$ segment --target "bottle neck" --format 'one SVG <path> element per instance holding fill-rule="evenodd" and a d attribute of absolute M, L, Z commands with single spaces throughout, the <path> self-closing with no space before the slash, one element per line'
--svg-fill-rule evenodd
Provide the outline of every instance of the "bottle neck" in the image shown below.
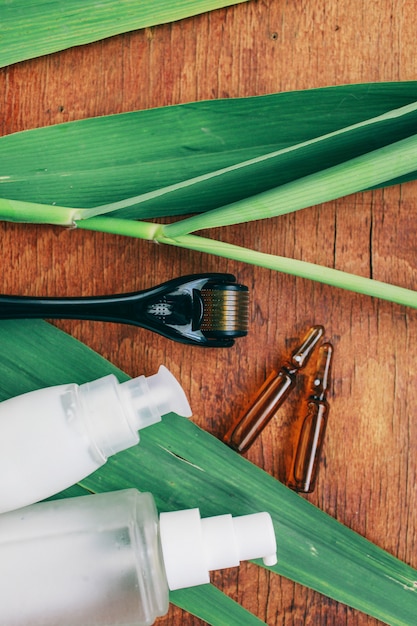
<path fill-rule="evenodd" d="M 113 374 L 79 386 L 79 391 L 82 408 L 90 436 L 95 443 L 101 455 L 106 459 L 113 454 L 137 444 L 139 440 L 138 431 L 160 421 L 163 415 L 174 412 L 185 417 L 191 416 L 191 410 L 184 392 L 177 380 L 163 365 L 156 374 L 148 377 L 140 376 L 120 384 Z"/>
<path fill-rule="evenodd" d="M 79 394 L 88 432 L 101 455 L 106 459 L 110 456 L 135 445 L 139 442 L 139 435 L 132 425 L 132 416 L 129 420 L 128 406 L 121 399 L 118 392 L 120 386 L 116 377 L 112 374 L 94 381 L 79 386 Z"/>
<path fill-rule="evenodd" d="M 178 381 L 166 367 L 161 365 L 157 373 L 147 377 L 143 375 L 120 384 L 119 393 L 129 415 L 132 427 L 136 430 L 140 430 L 160 421 L 162 416 L 172 412 L 185 417 L 191 417 L 191 410 L 184 391 Z"/>

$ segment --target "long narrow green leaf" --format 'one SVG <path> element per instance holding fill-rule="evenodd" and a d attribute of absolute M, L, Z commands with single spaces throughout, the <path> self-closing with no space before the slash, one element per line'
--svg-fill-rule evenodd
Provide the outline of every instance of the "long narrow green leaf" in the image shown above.
<path fill-rule="evenodd" d="M 220 208 L 174 223 L 163 226 L 162 231 L 167 238 L 175 238 L 197 230 L 222 226 L 281 215 L 383 184 L 390 184 L 393 178 L 398 179 L 414 172 L 417 165 L 417 134 L 354 158 L 332 167 Z M 180 190 L 204 180 L 220 178 L 226 173 L 259 164 L 282 155 L 280 151 L 206 175 L 143 195 L 91 209 L 75 209 L 3 199 L 0 200 L 3 218 L 12 221 L 30 221 L 31 216 L 38 222 L 44 222 L 52 224 L 70 224 L 75 221 L 120 210 L 163 195 Z M 405 109 L 417 114 L 417 104 Z M 324 139 L 320 138 L 307 143 L 316 143 Z M 297 146 L 288 150 L 298 150 Z"/>
<path fill-rule="evenodd" d="M 261 193 L 209 212 L 209 215 L 198 216 L 165 227 L 165 235 L 175 237 L 203 228 L 218 226 L 279 215 L 356 192 L 381 185 L 392 184 L 393 179 L 403 179 L 408 175 L 414 175 L 417 165 L 415 155 L 416 135 L 410 137 L 377 149 L 306 177 L 301 177 L 291 183 Z M 360 134 L 360 141 L 367 132 L 371 135 L 377 134 L 385 142 L 394 128 L 397 134 L 399 125 L 412 129 L 417 121 L 417 102 L 385 114 L 278 151 L 270 153 L 224 168 L 132 198 L 98 207 L 86 213 L 86 217 L 118 211 L 172 194 L 181 193 L 185 189 L 203 184 L 225 185 L 225 178 L 257 175 L 257 170 L 264 171 L 276 167 L 275 162 L 290 153 L 298 154 L 300 150 L 313 149 L 328 150 L 331 142 L 346 144 L 348 134 L 350 142 L 356 143 L 356 133 Z"/>
<path fill-rule="evenodd" d="M 277 188 L 218 209 L 164 226 L 163 231 L 166 236 L 174 238 L 197 230 L 222 226 L 273 217 L 329 201 L 385 183 L 415 171 L 417 164 L 417 134 L 319 172 L 292 182 Z"/>
<path fill-rule="evenodd" d="M 82 481 L 82 486 L 90 491 L 104 491 L 132 487 L 153 492 L 160 510 L 170 510 L 197 505 L 205 516 L 230 512 L 236 515 L 267 509 L 273 517 L 279 549 L 279 563 L 273 570 L 390 624 L 397 626 L 409 626 L 414 623 L 417 612 L 417 572 L 327 515 L 186 419 L 172 415 L 166 417 L 161 423 L 143 432 L 140 445 L 112 457 L 104 468 Z M 81 382 L 113 372 L 122 380 L 128 378 L 95 353 L 50 325 L 37 321 L 5 321 L 0 323 L 0 337 L 3 349 L 0 364 L 0 397 L 4 398 L 43 386 L 72 381 Z M 194 590 L 193 595 L 204 602 L 206 590 L 205 586 Z M 190 608 L 189 599 L 180 593 L 178 601 L 185 609 Z M 220 625 L 226 622 L 221 618 L 211 622 Z"/>
<path fill-rule="evenodd" d="M 108 209 L 111 203 L 120 217 L 137 219 L 208 211 L 264 192 L 406 138 L 415 133 L 417 121 L 417 81 L 411 82 L 352 85 L 237 99 L 208 101 L 90 119 L 22 132 L 0 138 L 0 197 L 20 201 L 67 207 Z M 0 200 L 0 219 L 10 219 L 10 212 Z M 387 181 L 387 185 L 416 177 L 416 170 L 404 178 Z"/>
<path fill-rule="evenodd" d="M 84 194 L 85 205 L 91 204 L 91 193 L 100 195 L 95 186 L 99 172 L 115 189 L 117 185 L 109 175 L 113 165 L 123 163 L 115 173 L 124 172 L 135 185 L 151 184 L 145 174 L 159 166 L 155 180 L 171 184 L 148 190 L 136 197 L 124 199 L 82 210 L 31 204 L 21 200 L 0 200 L 4 219 L 37 221 L 66 224 L 105 211 L 113 211 L 126 218 L 130 212 L 153 212 L 153 203 L 181 202 L 175 209 L 178 213 L 192 210 L 188 203 L 197 190 L 204 190 L 202 198 L 217 203 L 236 191 L 229 178 L 236 175 L 235 184 L 239 181 L 239 194 L 246 196 L 229 208 L 225 207 L 165 227 L 110 218 L 106 220 L 94 218 L 78 222 L 79 227 L 142 237 L 244 261 L 411 306 L 416 306 L 416 294 L 412 291 L 315 265 L 265 254 L 205 239 L 180 236 L 191 227 L 205 227 L 265 216 L 265 212 L 275 215 L 378 184 L 387 184 L 415 175 L 416 139 L 411 133 L 415 130 L 417 111 L 415 100 L 406 104 L 404 99 L 417 96 L 416 83 L 365 86 L 361 85 L 222 102 L 202 103 L 84 121 L 6 137 L 0 140 L 0 153 L 4 151 L 6 173 L 0 179 L 8 193 L 25 198 L 42 196 L 43 192 L 55 193 L 65 179 L 70 179 L 69 188 L 62 187 L 62 200 L 71 200 L 73 192 Z M 294 116 L 293 125 L 281 123 L 300 109 L 300 95 L 327 128 L 327 133 L 309 138 L 298 114 Z M 184 148 L 184 121 L 191 122 L 190 144 L 201 148 L 203 156 L 197 176 L 177 181 L 183 165 L 189 176 L 198 159 Z M 67 152 L 68 171 L 54 169 L 63 134 L 73 134 L 66 145 L 83 145 L 83 153 Z M 255 119 L 253 146 L 237 130 L 243 119 Z M 274 140 L 271 129 L 285 145 L 276 152 L 266 151 L 267 142 Z M 338 116 L 353 93 L 358 103 L 366 102 L 366 111 L 360 105 Z M 182 144 L 170 143 L 170 124 L 181 129 Z M 124 161 L 126 146 L 130 155 L 133 151 L 126 133 L 134 136 L 137 152 L 132 161 Z M 402 99 L 402 107 L 387 110 L 385 100 L 388 93 L 391 104 Z M 269 189 L 281 176 L 293 178 L 276 189 Z M 254 188 L 251 183 L 263 190 L 260 196 L 246 197 Z M 246 174 L 264 166 L 263 176 L 250 177 Z M 227 162 L 223 168 L 213 170 L 214 158 Z M 339 161 L 338 165 L 317 172 L 329 160 Z M 200 145 L 202 127 L 210 138 L 206 144 Z M 338 110 L 337 120 L 333 119 L 328 109 L 330 104 Z M 32 170 L 44 157 L 48 167 Z M 304 142 L 291 143 L 289 138 L 303 135 Z M 21 155 L 29 155 L 30 165 L 21 163 Z M 103 151 L 103 138 L 109 140 L 108 151 Z M 340 120 L 354 122 L 340 128 Z M 311 171 L 305 178 L 298 178 L 303 171 Z M 163 152 L 165 134 L 168 153 Z M 22 166 L 27 175 L 17 174 Z M 84 187 L 88 177 L 92 187 Z M 368 117 L 371 110 L 379 115 Z M 225 122 L 226 108 L 230 114 Z M 231 118 L 237 125 L 228 124 Z M 141 207 L 128 209 L 132 204 Z M 88 145 L 85 133 L 91 141 Z"/>
<path fill-rule="evenodd" d="M 0 0 L 0 67 L 13 63 L 78 45 L 84 44 L 125 32 L 169 22 L 248 0 L 102 0 L 98 3 L 94 0 L 17 0 Z"/>
<path fill-rule="evenodd" d="M 260 626 L 266 623 L 256 617 L 212 585 L 205 585 L 204 589 L 196 587 L 177 591 L 170 594 L 170 599 L 173 604 L 190 612 L 206 622 L 215 626 Z"/>

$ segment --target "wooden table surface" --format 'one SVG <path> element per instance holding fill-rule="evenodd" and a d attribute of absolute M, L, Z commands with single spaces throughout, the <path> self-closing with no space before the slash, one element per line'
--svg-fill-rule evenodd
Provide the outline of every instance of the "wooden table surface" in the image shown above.
<path fill-rule="evenodd" d="M 87 322 L 61 322 L 57 324 L 132 375 L 153 373 L 162 362 L 180 378 L 190 399 L 196 423 L 219 437 L 281 358 L 311 324 L 322 323 L 335 349 L 330 415 L 317 488 L 308 499 L 334 517 L 417 568 L 416 460 L 417 456 L 417 311 L 267 270 L 148 242 L 91 232 L 4 223 L 0 225 L 2 257 L 0 289 L 3 293 L 65 295 L 110 293 L 140 289 L 183 274 L 205 271 L 230 271 L 251 288 L 251 333 L 229 350 L 207 350 L 183 346 L 133 327 Z M 0 70 L 0 130 L 2 134 L 89 117 L 203 99 L 245 96 L 347 83 L 416 79 L 415 48 L 415 2 L 376 0 L 255 0 L 176 23 L 131 33 L 19 64 Z M 284 217 L 224 229 L 222 237 L 227 241 L 318 263 L 416 289 L 415 221 L 417 216 L 416 183 L 360 194 Z M 377 621 L 251 564 L 212 577 L 215 584 L 271 625 L 375 625 Z M 283 459 L 294 403 L 289 402 L 246 455 L 280 480 L 285 478 Z M 157 621 L 161 625 L 197 625 L 203 622 L 171 606 L 168 616 Z"/>

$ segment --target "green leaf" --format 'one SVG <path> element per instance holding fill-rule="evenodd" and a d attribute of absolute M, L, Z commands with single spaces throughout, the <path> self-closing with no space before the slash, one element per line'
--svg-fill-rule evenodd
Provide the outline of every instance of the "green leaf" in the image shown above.
<path fill-rule="evenodd" d="M 417 572 L 327 515 L 186 419 L 170 415 L 159 424 L 142 432 L 141 444 L 111 458 L 103 468 L 81 482 L 81 487 L 89 491 L 104 491 L 133 487 L 154 493 L 160 511 L 199 506 L 204 516 L 229 512 L 236 515 L 267 509 L 272 515 L 277 535 L 279 562 L 272 570 L 393 625 L 411 626 L 417 613 Z M 3 355 L 0 364 L 0 399 L 43 386 L 73 381 L 80 383 L 113 372 L 123 381 L 128 377 L 89 349 L 50 325 L 39 321 L 2 321 L 0 325 L 0 337 Z M 209 596 L 215 592 L 204 586 L 187 593 L 173 593 L 171 600 L 188 610 L 210 606 Z M 222 595 L 218 593 L 219 613 L 210 617 L 212 624 L 224 624 Z M 225 605 L 224 611 L 229 611 L 227 621 L 233 616 L 236 623 L 245 623 L 235 607 Z M 79 488 L 59 495 L 77 495 Z"/>
<path fill-rule="evenodd" d="M 78 45 L 84 44 L 125 32 L 174 21 L 216 9 L 248 0 L 104 0 L 98 2 L 94 0 L 40 0 L 28 2 L 27 0 L 0 0 L 0 67 L 13 63 Z"/>
<path fill-rule="evenodd" d="M 417 162 L 417 134 L 408 137 L 318 172 L 226 206 L 162 227 L 163 233 L 168 237 L 177 237 L 201 229 L 205 229 L 273 217 L 326 202 L 373 187 L 391 182 L 392 178 L 398 178 L 414 172 Z"/>
<path fill-rule="evenodd" d="M 415 178 L 417 174 L 417 86 L 415 82 L 354 85 L 231 100 L 203 102 L 84 120 L 16 134 L 0 138 L 0 196 L 0 217 L 12 221 L 28 221 L 67 225 L 149 239 L 247 262 L 415 307 L 417 298 L 413 291 L 296 260 L 270 255 L 207 239 L 184 235 L 192 230 L 281 214 L 371 187 L 389 185 Z M 196 212 L 194 217 L 168 225 L 129 221 L 138 218 L 181 214 Z"/>
<path fill-rule="evenodd" d="M 138 219 L 206 211 L 259 194 L 409 137 L 416 131 L 417 81 L 408 82 L 350 85 L 246 98 L 201 102 L 89 119 L 18 133 L 0 138 L 0 198 L 70 207 L 118 210 L 117 217 Z M 0 219 L 19 219 L 18 211 L 12 216 L 0 199 Z M 384 185 L 415 178 L 417 166 L 414 171 L 399 179 L 387 180 Z"/>
<path fill-rule="evenodd" d="M 181 608 L 195 615 L 206 622 L 215 626 L 222 626 L 226 624 L 229 626 L 259 626 L 265 623 L 246 610 L 212 585 L 205 585 L 204 588 L 195 587 L 176 591 L 170 593 L 170 601 Z"/>

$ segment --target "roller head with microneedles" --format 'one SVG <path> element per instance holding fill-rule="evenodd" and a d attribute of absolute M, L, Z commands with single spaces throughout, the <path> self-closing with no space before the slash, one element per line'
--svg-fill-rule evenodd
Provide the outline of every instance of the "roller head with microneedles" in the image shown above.
<path fill-rule="evenodd" d="M 203 305 L 203 313 L 200 327 L 203 334 L 206 338 L 219 338 L 232 339 L 247 335 L 249 311 L 249 292 L 247 287 L 243 285 L 232 283 L 223 283 L 219 284 L 214 282 L 206 285 L 201 291 L 201 297 Z"/>

